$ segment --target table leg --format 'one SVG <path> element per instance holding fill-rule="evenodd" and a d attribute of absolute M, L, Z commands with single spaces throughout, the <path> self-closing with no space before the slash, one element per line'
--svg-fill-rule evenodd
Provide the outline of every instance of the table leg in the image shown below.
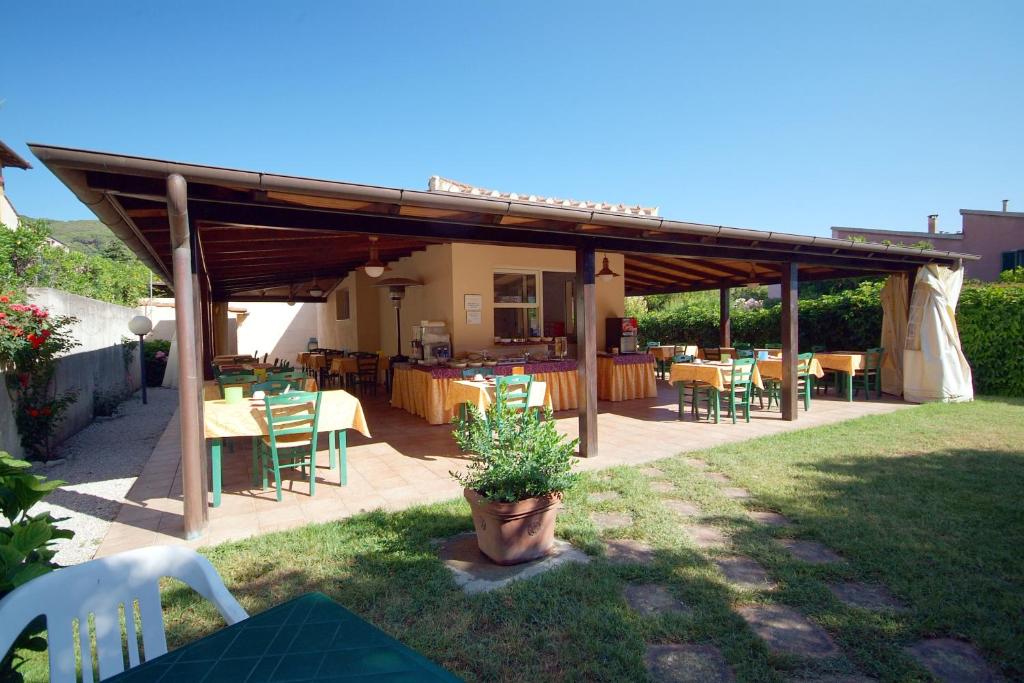
<path fill-rule="evenodd" d="M 678 419 L 680 421 L 684 420 L 685 389 L 685 382 L 677 382 L 678 392 L 678 408 L 679 412 Z"/>
<path fill-rule="evenodd" d="M 213 438 L 210 444 L 211 466 L 213 497 L 213 507 L 219 507 L 221 503 L 221 492 L 222 484 L 221 479 L 222 439 L 218 438 Z"/>
<path fill-rule="evenodd" d="M 329 469 L 334 469 L 336 464 L 335 451 L 335 431 L 328 431 L 329 457 Z"/>
<path fill-rule="evenodd" d="M 710 395 L 713 402 L 713 415 L 714 423 L 718 425 L 720 418 L 720 402 L 721 400 L 719 391 L 714 388 L 710 388 Z"/>
<path fill-rule="evenodd" d="M 847 400 L 849 402 L 853 402 L 853 381 L 852 383 L 853 375 L 850 373 L 845 373 L 845 371 L 842 375 L 843 380 L 845 384 Z"/>
<path fill-rule="evenodd" d="M 337 433 L 338 459 L 340 471 L 339 478 L 339 483 L 343 486 L 347 485 L 347 432 L 344 430 L 339 430 Z"/>

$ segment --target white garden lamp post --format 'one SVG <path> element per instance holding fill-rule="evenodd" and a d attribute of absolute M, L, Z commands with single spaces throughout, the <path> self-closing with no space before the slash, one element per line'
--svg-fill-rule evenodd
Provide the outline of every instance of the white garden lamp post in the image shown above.
<path fill-rule="evenodd" d="M 129 322 L 128 327 L 131 332 L 139 337 L 140 373 L 140 379 L 142 395 L 142 403 L 147 405 L 146 380 L 146 374 L 144 350 L 144 339 L 145 335 L 152 331 L 153 327 L 152 321 L 147 317 L 143 315 L 133 317 Z"/>

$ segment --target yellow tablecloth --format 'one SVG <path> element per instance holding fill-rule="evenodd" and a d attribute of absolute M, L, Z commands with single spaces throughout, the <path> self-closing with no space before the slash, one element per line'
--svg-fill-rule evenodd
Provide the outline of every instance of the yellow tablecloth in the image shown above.
<path fill-rule="evenodd" d="M 731 373 L 731 364 L 706 362 L 701 364 L 693 363 L 676 363 L 671 366 L 669 378 L 669 383 L 697 381 L 705 383 L 720 391 L 724 391 L 727 385 L 726 379 Z M 757 365 L 754 365 L 752 376 L 752 384 L 759 388 L 763 388 L 761 376 Z"/>
<path fill-rule="evenodd" d="M 762 377 L 777 380 L 782 380 L 782 359 L 765 359 L 763 360 L 757 360 L 756 365 Z M 809 372 L 816 377 L 823 377 L 825 373 L 816 356 L 811 361 L 809 368 Z"/>
<path fill-rule="evenodd" d="M 461 403 L 468 403 L 477 407 L 482 413 L 495 402 L 495 385 L 487 382 L 477 382 L 466 380 L 453 380 L 449 385 L 449 389 L 445 401 L 445 411 L 454 411 Z M 546 383 L 535 379 L 531 384 L 530 392 L 527 403 L 529 407 L 546 408 L 553 408 L 552 401 Z"/>
<path fill-rule="evenodd" d="M 597 360 L 598 384 L 598 398 L 602 400 L 619 401 L 641 398 L 651 398 L 657 396 L 657 389 L 653 359 L 643 363 L 627 363 L 623 364 L 615 363 L 613 357 L 599 356 Z"/>
<path fill-rule="evenodd" d="M 269 431 L 267 427 L 265 407 L 261 405 L 257 407 L 248 399 L 238 403 L 229 404 L 219 397 L 214 400 L 204 400 L 204 429 L 206 438 L 223 438 L 267 435 Z M 346 429 L 355 429 L 365 436 L 370 436 L 361 404 L 354 396 L 342 390 L 322 391 L 318 428 L 322 433 Z"/>
<path fill-rule="evenodd" d="M 733 357 L 736 357 L 736 349 L 732 347 L 716 347 L 720 349 L 722 359 Z M 705 359 L 704 351 L 704 347 L 701 347 L 696 355 L 701 359 Z M 711 348 L 717 348 L 715 347 L 708 347 Z"/>
<path fill-rule="evenodd" d="M 345 357 L 336 357 L 332 358 L 330 369 L 330 373 L 343 375 L 346 374 L 357 374 L 359 370 L 357 358 L 347 356 Z"/>
<path fill-rule="evenodd" d="M 664 361 L 671 360 L 674 355 L 679 354 L 691 355 L 697 357 L 699 350 L 698 346 L 694 345 L 665 345 L 661 346 L 648 348 L 648 353 L 654 356 L 656 360 Z"/>
<path fill-rule="evenodd" d="M 462 378 L 435 378 L 427 371 L 398 367 L 393 374 L 391 405 L 426 419 L 431 424 L 439 425 L 449 423 L 453 415 L 453 404 L 448 404 L 448 397 L 452 383 Z M 577 392 L 577 374 L 575 370 L 546 373 L 532 373 L 534 382 L 544 382 L 553 410 L 558 411 L 575 409 L 578 405 Z"/>
<path fill-rule="evenodd" d="M 823 369 L 837 371 L 852 374 L 857 370 L 863 369 L 865 365 L 866 357 L 864 353 L 843 353 L 834 352 L 830 353 L 816 353 L 815 358 Z"/>

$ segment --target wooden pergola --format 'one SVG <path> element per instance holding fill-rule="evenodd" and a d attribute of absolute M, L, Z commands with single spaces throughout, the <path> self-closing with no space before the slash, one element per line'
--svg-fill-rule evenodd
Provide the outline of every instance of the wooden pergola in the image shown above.
<path fill-rule="evenodd" d="M 485 196 L 391 188 L 221 168 L 30 143 L 30 150 L 146 264 L 173 285 L 179 354 L 185 532 L 192 537 L 201 533 L 207 516 L 201 384 L 213 354 L 214 306 L 231 301 L 322 301 L 339 281 L 367 261 L 373 235 L 382 261 L 394 261 L 435 243 L 458 242 L 570 250 L 576 254 L 576 272 L 580 447 L 582 456 L 597 455 L 597 421 L 595 259 L 598 251 L 624 254 L 626 295 L 719 289 L 722 303 L 721 344 L 729 346 L 729 288 L 753 283 L 782 283 L 782 417 L 796 420 L 797 282 L 873 274 L 910 273 L 925 264 L 955 265 L 972 255 L 684 222 L 620 211 L 604 211 Z"/>

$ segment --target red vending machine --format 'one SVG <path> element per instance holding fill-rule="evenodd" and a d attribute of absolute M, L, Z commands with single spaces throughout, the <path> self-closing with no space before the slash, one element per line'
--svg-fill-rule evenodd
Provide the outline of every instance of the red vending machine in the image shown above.
<path fill-rule="evenodd" d="M 622 353 L 634 353 L 638 352 L 637 322 L 636 318 L 606 318 L 606 345 L 609 350 L 616 348 Z"/>

